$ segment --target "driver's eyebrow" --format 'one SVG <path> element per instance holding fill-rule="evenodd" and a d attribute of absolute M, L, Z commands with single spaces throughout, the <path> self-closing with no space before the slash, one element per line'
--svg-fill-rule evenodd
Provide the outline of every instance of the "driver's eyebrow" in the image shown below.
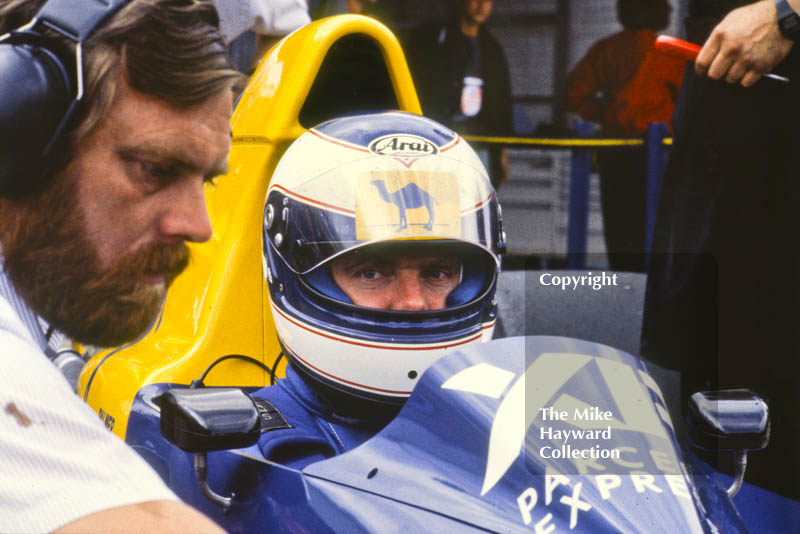
<path fill-rule="evenodd" d="M 430 258 L 424 263 L 427 265 L 443 265 L 454 266 L 459 265 L 463 263 L 461 259 L 457 257 L 451 256 L 439 256 Z"/>
<path fill-rule="evenodd" d="M 389 265 L 393 262 L 390 259 L 381 257 L 377 255 L 362 255 L 354 254 L 352 255 L 347 255 L 336 260 L 336 262 L 340 268 L 347 270 L 351 270 L 366 266 L 382 266 Z"/>

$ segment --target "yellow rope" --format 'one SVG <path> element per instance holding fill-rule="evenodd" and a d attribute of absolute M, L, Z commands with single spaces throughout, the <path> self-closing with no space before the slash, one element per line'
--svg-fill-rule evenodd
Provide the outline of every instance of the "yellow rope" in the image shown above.
<path fill-rule="evenodd" d="M 483 136 L 465 136 L 465 139 L 471 142 L 502 144 L 527 145 L 532 146 L 555 147 L 580 147 L 584 148 L 591 147 L 635 146 L 640 146 L 644 145 L 644 140 L 640 139 L 627 139 L 623 138 L 615 139 L 611 138 L 607 139 L 581 139 L 535 138 L 499 137 Z M 672 138 L 664 138 L 662 142 L 666 145 L 672 145 Z"/>
<path fill-rule="evenodd" d="M 571 147 L 588 148 L 626 146 L 644 146 L 644 140 L 636 138 L 613 138 L 597 139 L 575 138 L 530 138 L 508 137 L 474 136 L 463 136 L 467 141 L 481 143 L 512 145 L 520 145 L 548 147 L 562 147 L 567 148 Z M 274 142 L 265 137 L 251 136 L 237 136 L 233 138 L 233 143 L 268 144 Z M 663 144 L 669 146 L 673 144 L 672 138 L 668 137 L 663 139 Z"/>

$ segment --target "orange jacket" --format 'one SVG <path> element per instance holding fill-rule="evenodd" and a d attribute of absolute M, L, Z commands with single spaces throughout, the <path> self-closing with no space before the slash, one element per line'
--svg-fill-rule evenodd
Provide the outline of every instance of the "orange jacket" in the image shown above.
<path fill-rule="evenodd" d="M 648 30 L 624 30 L 596 42 L 570 73 L 567 85 L 567 109 L 580 115 L 583 119 L 601 124 L 604 135 L 634 136 L 642 134 L 650 122 L 656 121 L 670 123 L 676 100 L 685 69 L 685 61 L 668 56 L 654 50 L 655 33 Z"/>

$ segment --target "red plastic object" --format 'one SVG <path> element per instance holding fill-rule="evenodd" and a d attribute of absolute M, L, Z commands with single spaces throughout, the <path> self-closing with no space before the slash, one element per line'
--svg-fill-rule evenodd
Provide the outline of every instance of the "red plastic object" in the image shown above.
<path fill-rule="evenodd" d="M 701 49 L 698 45 L 674 37 L 663 35 L 659 35 L 654 43 L 656 49 L 670 55 L 689 61 L 694 62 Z"/>

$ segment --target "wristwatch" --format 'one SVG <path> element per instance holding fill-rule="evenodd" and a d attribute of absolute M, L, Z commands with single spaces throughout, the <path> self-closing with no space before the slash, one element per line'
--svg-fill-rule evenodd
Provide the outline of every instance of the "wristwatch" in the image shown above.
<path fill-rule="evenodd" d="M 795 41 L 800 40 L 800 15 L 798 15 L 788 3 L 787 0 L 775 0 L 779 29 L 784 36 Z"/>

